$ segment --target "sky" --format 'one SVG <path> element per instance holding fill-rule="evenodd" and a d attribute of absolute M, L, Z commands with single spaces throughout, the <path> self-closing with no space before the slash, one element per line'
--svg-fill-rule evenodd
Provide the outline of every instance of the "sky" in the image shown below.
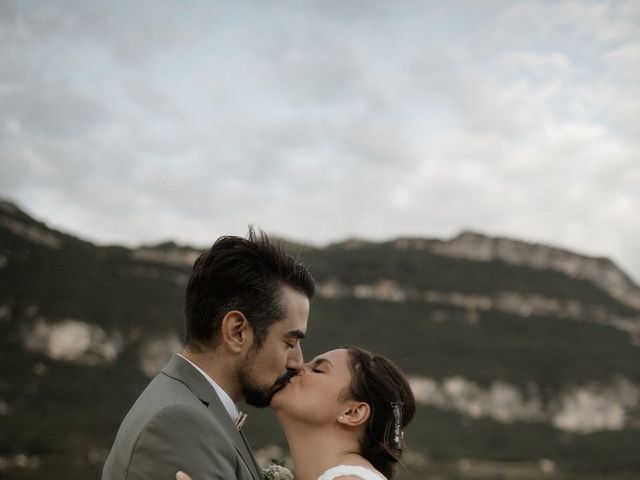
<path fill-rule="evenodd" d="M 51 226 L 100 244 L 142 245 L 169 241 L 205 247 L 222 234 L 245 234 L 249 223 L 287 239 L 320 246 L 349 238 L 383 240 L 405 236 L 448 238 L 466 230 L 559 246 L 585 254 L 609 257 L 640 282 L 640 3 L 636 1 L 427 1 L 389 0 L 65 1 L 0 0 L 0 194 Z"/>

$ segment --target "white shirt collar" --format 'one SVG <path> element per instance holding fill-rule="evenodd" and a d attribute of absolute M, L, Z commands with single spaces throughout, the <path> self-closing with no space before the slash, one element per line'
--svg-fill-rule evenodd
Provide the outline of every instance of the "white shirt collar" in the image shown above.
<path fill-rule="evenodd" d="M 177 354 L 187 361 L 197 369 L 212 386 L 220 399 L 223 405 L 233 421 L 237 421 L 236 420 L 239 414 L 238 410 L 232 399 L 207 373 L 195 364 L 185 357 L 180 354 Z"/>

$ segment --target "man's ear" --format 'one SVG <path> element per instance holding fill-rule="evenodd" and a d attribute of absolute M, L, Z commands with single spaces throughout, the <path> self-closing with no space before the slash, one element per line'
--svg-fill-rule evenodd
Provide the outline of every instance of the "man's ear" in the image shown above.
<path fill-rule="evenodd" d="M 343 412 L 338 418 L 338 422 L 346 426 L 356 427 L 365 423 L 370 418 L 370 406 L 365 402 L 350 402 Z"/>
<path fill-rule="evenodd" d="M 231 310 L 224 315 L 221 324 L 221 338 L 222 342 L 227 348 L 236 353 L 240 353 L 246 346 L 251 344 L 253 336 L 253 332 L 248 321 L 242 312 L 235 310 Z"/>

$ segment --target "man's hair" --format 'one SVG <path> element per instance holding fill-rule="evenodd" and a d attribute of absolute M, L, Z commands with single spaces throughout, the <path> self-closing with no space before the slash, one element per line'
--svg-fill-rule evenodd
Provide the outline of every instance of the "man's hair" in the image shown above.
<path fill-rule="evenodd" d="M 185 344 L 199 351 L 215 348 L 219 342 L 222 320 L 229 311 L 236 310 L 242 312 L 253 329 L 256 349 L 261 346 L 271 325 L 283 318 L 284 314 L 281 299 L 283 286 L 287 285 L 312 299 L 315 290 L 314 281 L 306 267 L 285 252 L 281 244 L 275 244 L 261 231 L 259 237 L 250 225 L 247 239 L 231 235 L 220 237 L 209 250 L 201 254 L 194 264 L 192 274 L 186 289 L 184 310 L 186 331 Z"/>

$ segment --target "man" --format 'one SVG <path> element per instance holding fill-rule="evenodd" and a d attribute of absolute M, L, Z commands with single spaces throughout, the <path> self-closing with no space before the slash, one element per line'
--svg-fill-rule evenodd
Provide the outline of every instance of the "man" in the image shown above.
<path fill-rule="evenodd" d="M 225 479 L 260 480 L 261 472 L 238 425 L 243 420 L 235 405 L 241 400 L 261 408 L 267 406 L 272 396 L 300 370 L 303 360 L 300 343 L 306 332 L 310 300 L 314 293 L 314 282 L 306 268 L 269 241 L 263 233 L 258 238 L 251 227 L 247 239 L 232 236 L 222 237 L 196 260 L 186 291 L 185 302 L 186 335 L 185 346 L 181 354 L 176 354 L 144 390 L 123 421 L 103 470 L 102 480 L 174 479 L 177 470 L 184 470 L 197 480 Z"/>

